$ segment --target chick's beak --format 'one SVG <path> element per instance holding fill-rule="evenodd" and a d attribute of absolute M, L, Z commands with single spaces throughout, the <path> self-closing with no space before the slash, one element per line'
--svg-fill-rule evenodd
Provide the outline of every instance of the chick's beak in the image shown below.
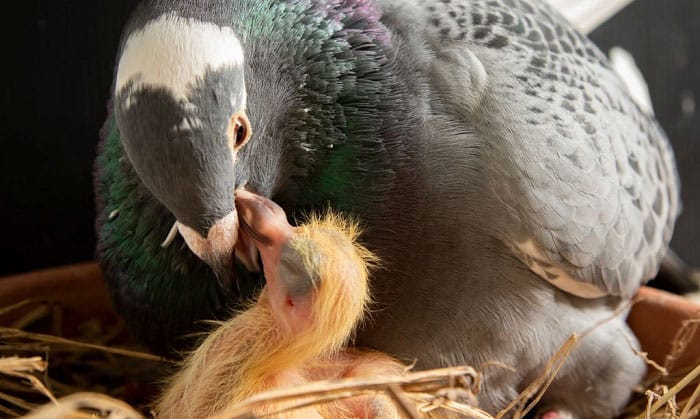
<path fill-rule="evenodd" d="M 236 195 L 236 205 L 238 213 L 239 227 L 238 240 L 236 246 L 236 255 L 250 271 L 261 271 L 258 255 L 261 252 L 264 260 L 268 252 L 279 248 L 281 243 L 286 243 L 293 234 L 294 228 L 288 222 L 283 209 L 273 201 L 245 190 L 237 190 Z"/>

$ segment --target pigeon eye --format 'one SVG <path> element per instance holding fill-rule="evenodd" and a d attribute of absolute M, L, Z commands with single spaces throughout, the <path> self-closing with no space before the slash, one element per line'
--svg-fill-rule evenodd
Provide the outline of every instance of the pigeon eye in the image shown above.
<path fill-rule="evenodd" d="M 250 138 L 252 133 L 250 126 L 250 122 L 244 112 L 239 112 L 232 117 L 229 129 L 229 140 L 231 141 L 234 151 L 236 151 L 246 144 Z"/>

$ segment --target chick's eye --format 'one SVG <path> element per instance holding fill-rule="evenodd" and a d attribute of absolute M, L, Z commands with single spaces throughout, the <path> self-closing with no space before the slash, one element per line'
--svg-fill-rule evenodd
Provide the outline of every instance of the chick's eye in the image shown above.
<path fill-rule="evenodd" d="M 247 117 L 244 113 L 239 113 L 232 118 L 231 125 L 231 129 L 230 140 L 232 141 L 234 150 L 238 150 L 250 139 L 251 133 L 250 123 Z"/>

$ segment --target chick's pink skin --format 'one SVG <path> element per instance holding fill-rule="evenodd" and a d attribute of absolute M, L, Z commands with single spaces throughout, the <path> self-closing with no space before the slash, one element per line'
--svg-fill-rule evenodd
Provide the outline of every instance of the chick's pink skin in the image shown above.
<path fill-rule="evenodd" d="M 545 410 L 545 411 L 537 415 L 541 419 L 569 419 L 574 418 L 572 417 L 574 416 L 567 412 L 556 410 Z"/>
<path fill-rule="evenodd" d="M 258 252 L 262 261 L 268 295 L 272 312 L 278 322 L 286 327 L 290 333 L 297 333 L 308 327 L 311 321 L 312 293 L 292 296 L 279 276 L 280 259 L 282 250 L 289 242 L 296 232 L 296 228 L 290 225 L 287 220 L 286 215 L 280 206 L 268 199 L 245 190 L 237 190 L 236 195 L 236 204 L 240 225 L 236 247 L 236 254 L 249 269 L 259 270 L 256 257 Z"/>

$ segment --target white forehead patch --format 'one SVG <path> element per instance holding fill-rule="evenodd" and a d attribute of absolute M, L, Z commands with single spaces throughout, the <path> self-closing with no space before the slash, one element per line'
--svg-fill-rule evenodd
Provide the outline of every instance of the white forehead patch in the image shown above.
<path fill-rule="evenodd" d="M 168 88 L 179 99 L 187 100 L 188 86 L 203 76 L 207 70 L 216 70 L 225 66 L 239 67 L 243 65 L 244 56 L 242 46 L 231 28 L 223 27 L 189 18 L 184 18 L 174 14 L 166 14 L 150 22 L 142 29 L 131 34 L 124 47 L 117 72 L 116 87 L 117 94 L 128 82 L 133 82 L 136 88 L 140 86 L 151 86 Z"/>

